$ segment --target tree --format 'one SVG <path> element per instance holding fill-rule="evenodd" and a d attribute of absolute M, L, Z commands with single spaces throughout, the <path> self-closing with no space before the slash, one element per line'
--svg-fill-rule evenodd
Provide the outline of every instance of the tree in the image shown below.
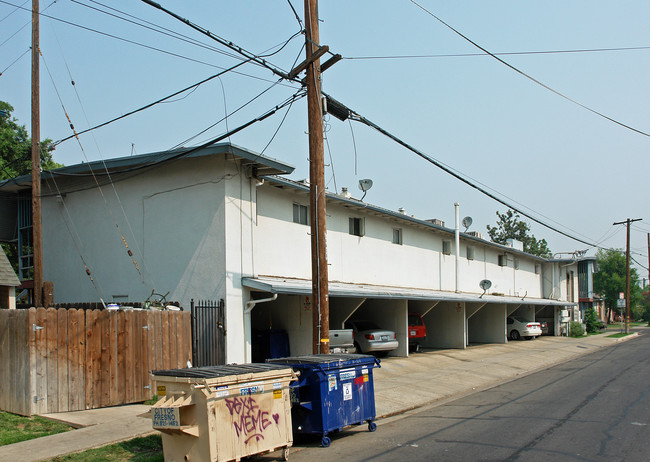
<path fill-rule="evenodd" d="M 8 102 L 0 101 L 0 180 L 13 178 L 31 173 L 31 140 L 24 125 L 19 125 L 17 119 L 10 117 L 14 109 Z M 40 142 L 41 150 L 41 164 L 43 169 L 54 169 L 63 166 L 54 162 L 52 152 L 54 148 L 50 139 L 47 139 Z"/>
<path fill-rule="evenodd" d="M 612 310 L 617 311 L 617 301 L 621 292 L 625 292 L 626 284 L 626 260 L 625 253 L 619 249 L 610 249 L 606 250 L 600 249 L 596 255 L 596 259 L 598 271 L 594 273 L 593 281 L 594 283 L 594 292 L 601 295 L 604 299 L 607 310 L 607 319 L 611 319 L 610 317 Z M 641 289 L 638 284 L 639 278 L 636 268 L 630 268 L 630 310 L 633 314 L 641 301 Z"/>
<path fill-rule="evenodd" d="M 495 212 L 498 217 L 497 225 L 493 227 L 487 224 L 488 234 L 493 242 L 505 245 L 508 239 L 514 239 L 522 242 L 524 251 L 530 254 L 548 258 L 552 255 L 545 239 L 537 240 L 534 235 L 530 234 L 530 227 L 527 222 L 521 220 L 518 213 L 509 210 L 505 213 Z"/>
<path fill-rule="evenodd" d="M 8 102 L 0 101 L 0 180 L 10 179 L 23 175 L 31 174 L 31 140 L 24 125 L 19 125 L 17 119 L 10 117 L 14 109 Z M 41 168 L 50 170 L 64 166 L 53 161 L 52 152 L 54 148 L 49 138 L 40 142 L 41 152 Z M 16 272 L 18 272 L 18 251 L 16 243 L 2 243 L 2 247 Z"/>

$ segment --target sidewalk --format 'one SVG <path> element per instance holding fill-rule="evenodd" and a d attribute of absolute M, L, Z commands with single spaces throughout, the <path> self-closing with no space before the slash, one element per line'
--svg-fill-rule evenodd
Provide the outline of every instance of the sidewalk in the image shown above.
<path fill-rule="evenodd" d="M 577 339 L 562 337 L 541 337 L 536 340 L 473 346 L 465 350 L 435 350 L 414 354 L 406 358 L 384 358 L 380 367 L 373 370 L 377 419 L 394 415 L 441 400 L 456 397 L 499 384 L 597 350 L 603 347 L 614 345 L 618 342 L 635 338 L 638 334 L 619 339 L 609 338 L 604 334 Z M 150 406 L 140 405 L 130 405 L 102 409 L 45 415 L 49 418 L 66 422 L 79 429 L 68 432 L 0 447 L 0 461 L 11 461 L 34 462 L 127 440 L 154 433 L 148 413 Z"/>

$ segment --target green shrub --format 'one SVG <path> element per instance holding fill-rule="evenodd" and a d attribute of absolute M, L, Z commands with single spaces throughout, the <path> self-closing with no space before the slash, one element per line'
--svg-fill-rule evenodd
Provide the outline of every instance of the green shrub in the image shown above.
<path fill-rule="evenodd" d="M 573 337 L 580 337 L 584 336 L 585 332 L 584 328 L 581 322 L 573 321 L 570 324 L 570 336 Z"/>
<path fill-rule="evenodd" d="M 599 318 L 594 308 L 590 306 L 585 312 L 585 319 L 586 329 L 587 333 L 594 333 L 600 330 L 602 323 Z"/>

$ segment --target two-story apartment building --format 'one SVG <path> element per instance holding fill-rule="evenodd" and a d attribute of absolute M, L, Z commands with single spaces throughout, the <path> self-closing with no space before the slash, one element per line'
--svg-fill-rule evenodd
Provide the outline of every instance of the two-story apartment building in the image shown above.
<path fill-rule="evenodd" d="M 251 361 L 256 331 L 279 328 L 287 332 L 292 354 L 311 353 L 312 326 L 310 234 L 308 185 L 283 178 L 294 170 L 290 165 L 227 143 L 199 150 L 184 149 L 71 166 L 43 177 L 44 279 L 53 282 L 55 302 L 103 301 L 120 303 L 145 299 L 154 289 L 187 307 L 191 299 L 224 299 L 226 308 L 227 362 Z M 428 328 L 426 346 L 440 348 L 464 348 L 472 343 L 507 343 L 506 317 L 514 313 L 532 321 L 541 313 L 559 330 L 560 311 L 577 303 L 575 264 L 544 259 L 524 253 L 519 247 L 498 245 L 478 236 L 447 228 L 440 222 L 420 219 L 365 203 L 350 196 L 327 193 L 327 252 L 329 268 L 330 329 L 340 328 L 348 318 L 368 318 L 397 333 L 400 347 L 391 354 L 408 356 L 407 313 L 420 312 Z M 29 187 L 28 177 L 0 184 L 0 190 L 18 195 Z M 490 280 L 490 288 L 484 291 L 478 283 Z"/>

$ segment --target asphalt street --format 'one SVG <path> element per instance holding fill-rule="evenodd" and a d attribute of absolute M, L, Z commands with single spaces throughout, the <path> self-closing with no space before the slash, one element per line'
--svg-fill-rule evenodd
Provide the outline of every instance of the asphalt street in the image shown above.
<path fill-rule="evenodd" d="M 438 405 L 424 408 L 378 422 L 377 432 L 369 433 L 365 425 L 333 435 L 330 448 L 319 448 L 320 437 L 295 441 L 290 458 L 294 461 L 333 460 L 358 461 L 410 461 L 425 460 L 448 461 L 549 461 L 648 461 L 650 456 L 650 336 L 646 334 L 633 341 L 620 343 L 489 389 Z"/>

